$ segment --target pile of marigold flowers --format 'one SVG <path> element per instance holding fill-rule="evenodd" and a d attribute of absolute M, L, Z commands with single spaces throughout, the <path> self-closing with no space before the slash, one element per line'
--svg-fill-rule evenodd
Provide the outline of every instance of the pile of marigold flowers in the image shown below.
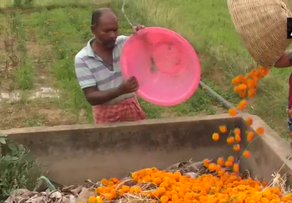
<path fill-rule="evenodd" d="M 292 203 L 292 193 L 286 193 L 281 188 L 275 187 L 271 187 L 266 183 L 255 180 L 251 178 L 242 178 L 240 172 L 239 159 L 236 160 L 234 156 L 230 156 L 226 158 L 220 157 L 213 161 L 206 159 L 202 162 L 202 167 L 208 171 L 194 177 L 182 173 L 178 170 L 175 172 L 163 171 L 156 168 L 144 169 L 131 174 L 131 178 L 127 180 L 132 184 L 127 184 L 127 181 L 122 181 L 115 178 L 107 180 L 103 179 L 101 182 L 101 186 L 96 189 L 96 195 L 89 198 L 88 203 L 101 203 L 112 202 L 123 199 L 128 196 L 135 197 L 143 202 L 154 203 L 255 203 Z M 228 111 L 231 116 L 236 116 L 247 108 L 250 100 L 256 96 L 260 81 L 269 74 L 269 68 L 261 67 L 252 71 L 245 76 L 240 75 L 231 80 L 234 87 L 234 92 L 239 95 L 242 99 L 236 107 Z M 239 128 L 232 129 L 228 129 L 226 125 L 220 125 L 218 131 L 212 134 L 213 141 L 217 142 L 224 139 L 229 146 L 233 148 L 234 151 L 238 153 L 238 157 L 251 158 L 251 153 L 246 149 L 242 149 L 242 140 L 250 144 L 259 136 L 263 136 L 265 132 L 264 128 L 260 127 L 254 131 L 250 129 L 243 133 Z M 254 123 L 250 117 L 245 120 L 248 127 Z M 126 201 L 116 201 L 120 203 Z"/>
<path fill-rule="evenodd" d="M 292 194 L 285 194 L 281 189 L 276 187 L 272 188 L 267 186 L 267 184 L 249 178 L 243 179 L 236 173 L 226 172 L 219 164 L 203 162 L 205 166 L 217 174 L 204 174 L 194 178 L 184 175 L 179 172 L 168 172 L 159 170 L 156 168 L 144 169 L 136 172 L 131 175 L 131 180 L 132 184 L 126 184 L 126 182 L 114 178 L 112 179 L 104 179 L 101 181 L 102 185 L 96 189 L 96 195 L 89 198 L 88 203 L 98 203 L 113 202 L 129 195 L 139 198 L 145 200 L 140 202 L 159 203 L 200 203 L 198 202 L 207 203 L 264 203 L 268 202 L 275 203 L 292 203 Z M 233 160 L 227 160 L 231 162 Z"/>

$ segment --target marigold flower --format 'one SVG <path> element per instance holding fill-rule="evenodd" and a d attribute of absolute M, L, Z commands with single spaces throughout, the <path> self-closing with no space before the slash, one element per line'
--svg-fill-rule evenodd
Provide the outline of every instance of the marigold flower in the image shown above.
<path fill-rule="evenodd" d="M 243 99 L 245 100 L 243 100 L 238 104 L 237 109 L 241 111 L 242 111 L 247 108 L 248 104 L 247 100 Z"/>
<path fill-rule="evenodd" d="M 88 203 L 98 203 L 96 201 L 96 197 L 92 196 L 90 196 L 88 200 Z"/>
<path fill-rule="evenodd" d="M 213 133 L 212 137 L 213 141 L 218 142 L 220 138 L 220 135 L 217 133 Z"/>
<path fill-rule="evenodd" d="M 251 153 L 247 150 L 246 150 L 243 152 L 243 156 L 246 158 L 250 158 L 251 157 Z"/>
<path fill-rule="evenodd" d="M 217 160 L 217 164 L 222 167 L 223 165 L 224 167 L 225 162 L 223 157 L 219 157 Z"/>
<path fill-rule="evenodd" d="M 249 98 L 254 98 L 256 96 L 257 90 L 255 88 L 251 88 L 250 90 L 249 88 L 248 95 Z"/>
<path fill-rule="evenodd" d="M 233 146 L 233 150 L 236 152 L 240 152 L 241 149 L 239 144 L 236 144 Z"/>
<path fill-rule="evenodd" d="M 234 92 L 236 93 L 240 93 L 240 92 L 248 90 L 247 89 L 247 85 L 245 84 L 241 84 L 239 85 L 234 87 Z"/>
<path fill-rule="evenodd" d="M 236 134 L 241 135 L 241 131 L 240 128 L 235 128 L 234 131 L 235 136 Z"/>
<path fill-rule="evenodd" d="M 206 158 L 203 162 L 205 167 L 207 168 L 209 165 L 211 161 L 207 159 Z"/>
<path fill-rule="evenodd" d="M 234 117 L 235 116 L 237 115 L 237 110 L 235 109 L 229 109 L 229 115 Z"/>
<path fill-rule="evenodd" d="M 233 167 L 233 171 L 237 173 L 240 171 L 240 167 L 238 163 L 234 163 Z"/>
<path fill-rule="evenodd" d="M 220 127 L 219 125 L 219 131 L 224 134 L 228 132 L 228 130 L 226 126 L 225 125 L 221 125 Z"/>
<path fill-rule="evenodd" d="M 253 123 L 253 119 L 250 117 L 248 117 L 245 121 L 248 126 L 251 126 Z"/>
<path fill-rule="evenodd" d="M 229 156 L 227 160 L 233 163 L 235 160 L 234 156 Z"/>
<path fill-rule="evenodd" d="M 235 138 L 231 136 L 227 138 L 227 142 L 229 145 L 233 145 L 235 141 Z"/>
<path fill-rule="evenodd" d="M 242 142 L 241 141 L 241 135 L 239 134 L 235 134 L 235 141 L 238 143 Z"/>
<path fill-rule="evenodd" d="M 256 129 L 256 133 L 261 136 L 265 134 L 265 129 L 262 127 L 260 127 Z"/>
<path fill-rule="evenodd" d="M 232 84 L 234 85 L 238 85 L 245 82 L 246 79 L 245 78 L 243 75 L 239 75 L 237 76 L 232 80 Z"/>
<path fill-rule="evenodd" d="M 247 141 L 250 143 L 254 140 L 255 136 L 255 135 L 253 131 L 249 131 L 247 134 Z"/>
<path fill-rule="evenodd" d="M 265 67 L 261 67 L 260 70 L 262 76 L 264 77 L 268 75 L 270 71 L 269 69 Z"/>
<path fill-rule="evenodd" d="M 216 164 L 212 163 L 210 163 L 208 167 L 209 171 L 212 171 L 210 172 L 216 171 L 217 167 Z"/>

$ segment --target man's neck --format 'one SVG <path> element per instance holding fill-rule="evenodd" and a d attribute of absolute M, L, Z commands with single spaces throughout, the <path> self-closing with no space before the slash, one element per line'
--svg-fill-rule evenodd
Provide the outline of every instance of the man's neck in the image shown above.
<path fill-rule="evenodd" d="M 101 52 L 111 53 L 113 52 L 113 48 L 110 48 L 106 47 L 99 43 L 95 40 L 94 40 L 92 44 L 92 47 L 94 51 L 98 53 Z"/>

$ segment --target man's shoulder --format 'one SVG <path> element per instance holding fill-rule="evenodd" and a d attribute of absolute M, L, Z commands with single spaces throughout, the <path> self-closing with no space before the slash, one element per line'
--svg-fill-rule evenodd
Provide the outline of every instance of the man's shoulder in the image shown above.
<path fill-rule="evenodd" d="M 89 44 L 91 40 L 92 40 L 94 39 L 90 39 L 87 43 L 88 44 L 85 44 L 83 48 L 75 55 L 75 60 L 79 60 L 87 57 L 88 56 L 90 51 L 88 49 Z"/>
<path fill-rule="evenodd" d="M 75 56 L 75 60 L 78 59 L 83 59 L 87 54 L 86 46 L 82 48 Z"/>
<path fill-rule="evenodd" d="M 124 35 L 119 35 L 117 38 L 117 42 L 118 44 L 121 43 L 125 42 L 131 37 Z"/>

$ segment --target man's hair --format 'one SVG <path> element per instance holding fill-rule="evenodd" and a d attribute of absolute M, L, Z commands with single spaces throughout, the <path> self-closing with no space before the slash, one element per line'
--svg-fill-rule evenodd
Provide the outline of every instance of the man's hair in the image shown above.
<path fill-rule="evenodd" d="M 91 24 L 91 26 L 98 25 L 101 17 L 104 12 L 112 12 L 114 13 L 112 9 L 108 8 L 100 8 L 96 10 L 92 13 Z"/>

